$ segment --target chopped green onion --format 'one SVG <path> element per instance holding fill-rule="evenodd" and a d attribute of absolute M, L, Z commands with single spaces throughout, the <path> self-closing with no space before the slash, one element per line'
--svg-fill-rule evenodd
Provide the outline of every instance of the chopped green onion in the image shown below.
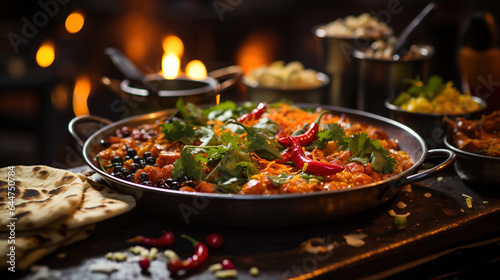
<path fill-rule="evenodd" d="M 404 215 L 396 215 L 395 218 L 395 225 L 398 229 L 405 228 L 406 226 L 407 221 L 406 217 L 408 216 Z"/>

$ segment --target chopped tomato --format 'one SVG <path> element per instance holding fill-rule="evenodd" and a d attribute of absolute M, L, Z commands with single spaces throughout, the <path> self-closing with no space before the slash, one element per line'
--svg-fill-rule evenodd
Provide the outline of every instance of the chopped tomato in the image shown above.
<path fill-rule="evenodd" d="M 176 160 L 180 158 L 180 152 L 176 151 L 161 151 L 159 154 L 159 155 L 156 162 L 158 167 L 162 167 L 166 165 L 173 164 L 175 161 Z"/>
<path fill-rule="evenodd" d="M 214 184 L 204 181 L 203 181 L 198 185 L 196 186 L 196 190 L 200 192 L 209 193 L 216 193 L 216 190 Z"/>

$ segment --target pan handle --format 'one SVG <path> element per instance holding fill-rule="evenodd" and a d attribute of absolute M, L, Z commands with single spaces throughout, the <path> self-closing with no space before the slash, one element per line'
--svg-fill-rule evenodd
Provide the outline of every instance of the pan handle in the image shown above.
<path fill-rule="evenodd" d="M 223 93 L 237 84 L 241 77 L 243 72 L 241 67 L 236 65 L 228 66 L 229 67 L 222 68 L 209 72 L 207 75 L 219 81 L 220 83 L 219 88 L 217 94 Z"/>
<path fill-rule="evenodd" d="M 452 166 L 457 156 L 453 151 L 445 149 L 432 149 L 434 150 L 429 150 L 426 158 L 441 157 L 446 157 L 446 160 L 440 164 L 435 166 L 431 168 L 415 174 L 408 176 L 403 183 L 403 185 L 409 184 L 429 178 L 435 175 L 440 173 L 449 167 Z"/>
<path fill-rule="evenodd" d="M 84 144 L 84 139 L 83 141 L 80 135 L 85 134 L 89 135 L 89 130 L 85 131 L 78 129 L 78 125 L 85 122 L 98 124 L 102 126 L 108 125 L 112 123 L 110 120 L 103 118 L 95 116 L 89 115 L 85 115 L 83 116 L 79 116 L 74 118 L 69 122 L 68 127 L 69 132 L 72 136 L 77 145 L 81 148 L 83 148 Z"/>

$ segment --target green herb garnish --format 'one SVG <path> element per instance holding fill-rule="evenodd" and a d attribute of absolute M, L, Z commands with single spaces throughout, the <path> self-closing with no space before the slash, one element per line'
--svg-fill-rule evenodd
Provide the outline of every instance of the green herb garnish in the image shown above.
<path fill-rule="evenodd" d="M 368 137 L 367 133 L 358 133 L 353 135 L 350 139 L 348 146 L 350 151 L 352 152 L 352 156 L 348 161 L 356 161 L 366 165 L 370 161 L 375 171 L 380 172 L 385 174 L 392 173 L 396 165 L 396 160 L 390 156 L 390 152 L 382 146 L 378 140 L 374 140 Z"/>

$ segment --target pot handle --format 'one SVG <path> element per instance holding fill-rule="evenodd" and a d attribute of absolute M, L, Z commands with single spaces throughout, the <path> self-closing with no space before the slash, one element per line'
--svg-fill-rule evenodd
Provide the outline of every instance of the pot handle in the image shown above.
<path fill-rule="evenodd" d="M 236 85 L 238 81 L 239 81 L 241 77 L 243 72 L 241 67 L 236 65 L 232 65 L 234 66 L 230 66 L 223 68 L 222 68 L 209 72 L 207 75 L 221 82 L 219 86 L 219 88 L 217 94 L 220 94 Z"/>
<path fill-rule="evenodd" d="M 68 127 L 69 132 L 72 136 L 77 145 L 81 148 L 83 148 L 84 144 L 84 139 L 83 141 L 80 135 L 85 134 L 84 131 L 79 129 L 78 130 L 78 125 L 85 122 L 94 123 L 98 124 L 102 126 L 108 125 L 112 123 L 110 120 L 103 118 L 95 116 L 89 115 L 85 115 L 83 116 L 79 116 L 74 118 L 69 122 Z M 86 134 L 89 134 L 89 131 L 85 131 L 87 132 Z"/>
<path fill-rule="evenodd" d="M 446 160 L 440 164 L 435 166 L 431 168 L 415 174 L 408 176 L 403 183 L 403 185 L 409 184 L 429 178 L 435 175 L 440 173 L 449 167 L 452 166 L 457 156 L 453 151 L 445 149 L 432 149 L 434 150 L 429 150 L 426 158 L 441 157 L 446 157 Z"/>

